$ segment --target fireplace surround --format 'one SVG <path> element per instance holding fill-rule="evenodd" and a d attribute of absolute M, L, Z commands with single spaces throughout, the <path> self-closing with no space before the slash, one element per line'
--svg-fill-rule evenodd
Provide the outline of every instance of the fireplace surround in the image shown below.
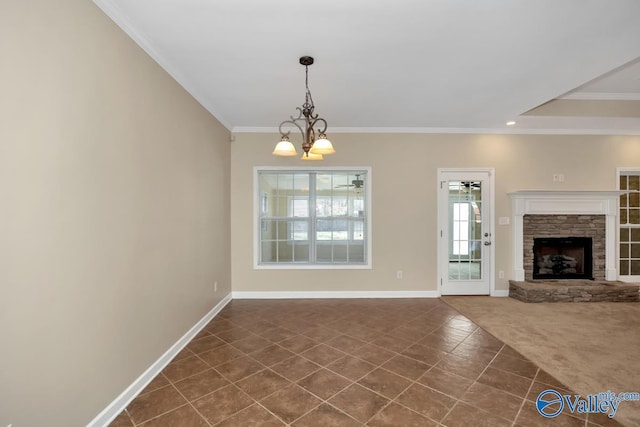
<path fill-rule="evenodd" d="M 512 200 L 513 232 L 513 280 L 518 281 L 531 280 L 533 271 L 533 244 L 525 246 L 525 216 L 532 217 L 555 216 L 554 221 L 566 221 L 571 215 L 585 222 L 589 228 L 592 222 L 591 216 L 597 216 L 604 229 L 601 246 L 603 254 L 595 257 L 593 269 L 594 278 L 614 281 L 617 280 L 616 251 L 616 218 L 618 214 L 618 199 L 621 191 L 549 191 L 524 190 L 508 193 Z M 525 274 L 525 257 L 528 251 L 531 255 L 531 273 Z M 538 237 L 565 237 L 557 234 L 548 235 Z M 581 234 L 581 237 L 590 237 L 590 234 Z"/>

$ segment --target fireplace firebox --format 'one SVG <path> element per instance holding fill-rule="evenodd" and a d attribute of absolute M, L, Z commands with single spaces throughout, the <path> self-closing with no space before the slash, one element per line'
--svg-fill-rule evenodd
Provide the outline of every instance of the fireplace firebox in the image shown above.
<path fill-rule="evenodd" d="M 534 254 L 533 279 L 584 279 L 593 280 L 593 242 L 591 237 L 545 237 L 543 238 L 534 238 L 533 252 Z"/>

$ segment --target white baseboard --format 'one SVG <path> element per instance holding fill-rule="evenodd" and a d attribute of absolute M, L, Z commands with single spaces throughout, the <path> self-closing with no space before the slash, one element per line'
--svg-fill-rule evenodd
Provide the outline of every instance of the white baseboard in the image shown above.
<path fill-rule="evenodd" d="M 509 295 L 509 290 L 494 290 L 491 292 L 491 296 L 494 297 L 508 297 Z"/>
<path fill-rule="evenodd" d="M 374 291 L 370 292 L 364 291 L 318 291 L 264 292 L 242 291 L 232 292 L 233 299 L 330 299 L 353 298 L 438 298 L 438 291 Z"/>
<path fill-rule="evenodd" d="M 110 404 L 87 425 L 87 427 L 101 427 L 109 425 L 129 404 L 166 366 L 232 299 L 231 293 L 226 296 L 209 312 L 172 346 Z"/>

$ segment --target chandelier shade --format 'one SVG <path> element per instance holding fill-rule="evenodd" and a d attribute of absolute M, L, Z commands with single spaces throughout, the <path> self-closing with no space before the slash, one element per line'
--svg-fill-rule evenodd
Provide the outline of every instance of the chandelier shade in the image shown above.
<path fill-rule="evenodd" d="M 285 131 L 284 128 L 289 128 L 293 127 L 297 128 L 300 132 L 302 140 L 303 160 L 322 160 L 324 155 L 329 155 L 335 153 L 332 143 L 326 138 L 327 121 L 314 112 L 315 106 L 308 85 L 308 67 L 314 63 L 314 59 L 309 56 L 304 56 L 299 59 L 300 64 L 305 66 L 305 86 L 306 90 L 305 101 L 301 107 L 297 107 L 298 117 L 291 116 L 280 124 L 279 129 L 281 136 L 281 140 L 277 144 L 272 154 L 279 156 L 296 156 L 297 154 L 295 147 L 289 138 L 291 131 Z"/>
<path fill-rule="evenodd" d="M 312 161 L 323 160 L 323 155 L 321 154 L 317 154 L 311 152 L 311 151 L 308 153 L 303 153 L 301 159 L 302 160 L 308 161 Z"/>
<path fill-rule="evenodd" d="M 280 156 L 297 156 L 297 152 L 294 145 L 292 144 L 287 136 L 283 136 L 280 142 L 278 142 L 272 154 Z"/>
<path fill-rule="evenodd" d="M 310 153 L 324 155 L 336 153 L 331 143 L 327 138 L 325 134 L 321 133 L 318 137 L 310 149 Z"/>

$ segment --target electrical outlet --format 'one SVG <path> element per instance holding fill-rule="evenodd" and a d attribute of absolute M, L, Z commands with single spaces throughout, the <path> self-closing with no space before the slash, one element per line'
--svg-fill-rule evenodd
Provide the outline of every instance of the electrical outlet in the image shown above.
<path fill-rule="evenodd" d="M 504 271 L 500 270 L 498 274 L 499 278 L 502 279 L 506 276 L 505 275 Z"/>
<path fill-rule="evenodd" d="M 398 279 L 402 279 L 403 277 L 403 272 L 402 270 L 398 270 L 396 273 L 396 278 Z"/>
<path fill-rule="evenodd" d="M 564 174 L 560 173 L 562 174 L 558 174 L 558 180 L 559 182 L 563 182 L 565 181 L 565 177 Z"/>
<path fill-rule="evenodd" d="M 218 283 L 216 280 L 214 283 L 214 292 L 217 292 Z"/>

